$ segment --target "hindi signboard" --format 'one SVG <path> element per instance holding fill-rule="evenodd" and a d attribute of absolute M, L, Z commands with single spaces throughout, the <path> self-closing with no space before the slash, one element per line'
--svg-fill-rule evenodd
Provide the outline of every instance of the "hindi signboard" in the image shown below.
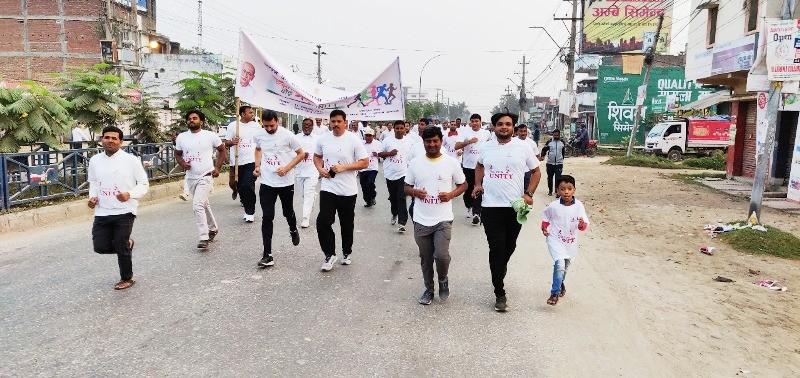
<path fill-rule="evenodd" d="M 593 2 L 588 6 L 584 17 L 583 38 L 583 53 L 634 52 L 641 52 L 654 42 L 659 16 L 665 15 L 658 43 L 657 52 L 663 53 L 668 51 L 672 20 L 672 0 L 599 0 Z"/>

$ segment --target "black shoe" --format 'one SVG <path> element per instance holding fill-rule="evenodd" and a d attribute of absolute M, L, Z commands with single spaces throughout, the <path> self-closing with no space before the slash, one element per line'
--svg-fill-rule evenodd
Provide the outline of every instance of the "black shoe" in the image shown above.
<path fill-rule="evenodd" d="M 432 302 L 434 295 L 435 294 L 431 291 L 426 290 L 419 299 L 418 302 L 423 305 L 430 305 Z"/>
<path fill-rule="evenodd" d="M 238 196 L 238 190 L 234 190 L 236 189 L 232 190 L 232 192 L 231 196 L 232 200 L 236 200 Z"/>
<path fill-rule="evenodd" d="M 373 206 L 373 203 L 372 202 L 368 202 L 364 204 L 365 209 L 366 208 L 369 208 Z"/>
<path fill-rule="evenodd" d="M 507 300 L 506 296 L 501 296 L 496 298 L 495 309 L 495 311 L 499 312 L 503 312 L 507 311 Z"/>
<path fill-rule="evenodd" d="M 481 222 L 481 218 L 479 214 L 474 214 L 472 218 L 472 222 L 471 223 L 476 226 L 480 224 Z"/>
<path fill-rule="evenodd" d="M 197 248 L 200 249 L 207 249 L 209 245 L 209 241 L 207 240 L 200 240 L 197 245 Z"/>
<path fill-rule="evenodd" d="M 300 235 L 298 230 L 293 230 L 295 231 L 290 231 L 290 233 L 292 240 L 292 244 L 295 246 L 299 245 L 300 241 Z"/>
<path fill-rule="evenodd" d="M 271 254 L 266 256 L 259 261 L 258 266 L 260 268 L 265 268 L 274 265 L 274 261 L 272 255 L 271 257 Z"/>
<path fill-rule="evenodd" d="M 549 193 L 548 191 L 548 196 L 552 196 L 553 194 L 551 190 Z"/>
<path fill-rule="evenodd" d="M 449 295 L 449 281 L 450 280 L 446 279 L 443 281 L 439 281 L 439 296 L 440 300 L 444 301 L 448 299 Z"/>
<path fill-rule="evenodd" d="M 220 230 L 212 230 L 214 231 L 209 231 L 208 241 L 210 242 L 214 241 L 214 240 L 217 235 L 219 231 Z"/>

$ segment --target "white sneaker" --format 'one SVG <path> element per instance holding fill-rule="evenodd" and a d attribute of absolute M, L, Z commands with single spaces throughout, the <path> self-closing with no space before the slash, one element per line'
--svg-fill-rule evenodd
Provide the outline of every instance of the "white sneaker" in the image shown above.
<path fill-rule="evenodd" d="M 252 215 L 244 214 L 243 219 L 248 223 L 253 223 L 254 221 L 254 215 Z"/>
<path fill-rule="evenodd" d="M 334 264 L 338 259 L 337 255 L 327 256 L 321 267 L 321 270 L 327 272 L 332 270 Z"/>
<path fill-rule="evenodd" d="M 342 265 L 350 265 L 352 262 L 349 254 L 345 254 L 347 255 L 343 255 L 341 262 Z"/>
<path fill-rule="evenodd" d="M 391 225 L 396 225 L 398 221 L 398 216 L 394 215 L 396 216 L 393 216 L 391 221 Z"/>
<path fill-rule="evenodd" d="M 466 212 L 466 218 L 472 218 L 472 213 L 471 209 L 467 209 Z"/>
<path fill-rule="evenodd" d="M 309 219 L 307 218 L 303 218 L 300 226 L 302 227 L 300 228 L 308 228 L 309 226 Z"/>
<path fill-rule="evenodd" d="M 405 234 L 406 232 L 406 227 L 403 225 L 402 225 L 398 228 L 398 232 L 402 234 Z"/>

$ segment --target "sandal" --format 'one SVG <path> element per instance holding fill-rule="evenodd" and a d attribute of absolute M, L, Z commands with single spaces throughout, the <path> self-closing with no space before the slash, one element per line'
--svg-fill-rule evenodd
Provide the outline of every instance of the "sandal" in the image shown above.
<path fill-rule="evenodd" d="M 133 278 L 129 279 L 131 280 L 122 280 L 117 283 L 114 287 L 115 290 L 123 290 L 129 288 L 135 284 L 137 279 Z"/>
<path fill-rule="evenodd" d="M 132 251 L 133 251 L 135 243 L 136 242 L 132 239 L 129 239 L 129 250 Z"/>
<path fill-rule="evenodd" d="M 559 296 L 553 293 L 547 301 L 547 304 L 554 306 L 556 305 L 559 299 Z"/>
<path fill-rule="evenodd" d="M 561 287 L 561 291 L 559 295 L 559 297 L 564 297 L 566 294 L 566 289 L 564 284 L 562 282 Z"/>

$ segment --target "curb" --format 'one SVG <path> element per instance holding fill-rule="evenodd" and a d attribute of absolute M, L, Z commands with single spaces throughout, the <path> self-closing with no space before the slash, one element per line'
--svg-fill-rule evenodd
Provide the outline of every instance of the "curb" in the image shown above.
<path fill-rule="evenodd" d="M 0 215 L 0 234 L 15 232 L 25 232 L 63 223 L 88 220 L 93 218 L 93 212 L 87 205 L 86 198 L 49 206 L 12 213 Z M 168 199 L 175 199 L 183 190 L 183 180 L 162 184 L 158 184 L 150 187 L 147 194 L 139 200 L 139 206 L 144 207 L 161 202 Z M 214 186 L 228 186 L 228 173 L 221 175 L 215 179 Z"/>

